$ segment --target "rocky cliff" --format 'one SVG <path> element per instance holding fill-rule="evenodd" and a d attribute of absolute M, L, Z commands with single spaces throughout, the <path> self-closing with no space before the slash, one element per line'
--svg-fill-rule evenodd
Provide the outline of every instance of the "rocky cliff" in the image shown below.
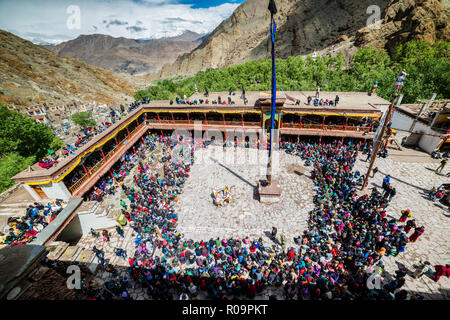
<path fill-rule="evenodd" d="M 411 40 L 425 40 L 433 43 L 439 40 L 446 41 L 450 41 L 449 8 L 449 1 L 429 0 L 392 0 L 384 13 L 384 16 L 377 29 L 363 28 L 356 33 L 355 46 L 372 46 L 378 48 L 384 48 L 392 53 L 398 45 Z"/>
<path fill-rule="evenodd" d="M 348 54 L 354 53 L 356 46 L 372 45 L 379 48 L 390 48 L 411 39 L 448 40 L 448 11 L 444 11 L 444 1 L 432 0 L 321 0 L 276 0 L 278 11 L 276 18 L 278 28 L 277 35 L 277 56 L 283 58 L 294 55 L 305 55 L 316 51 L 325 53 L 332 51 L 337 55 L 336 44 L 343 41 L 347 44 L 339 47 Z M 193 75 L 199 71 L 211 68 L 220 68 L 257 59 L 270 57 L 269 44 L 269 22 L 268 0 L 247 0 L 227 19 L 220 24 L 198 47 L 188 54 L 181 56 L 173 63 L 165 66 L 157 76 L 161 78 Z M 373 12 L 367 8 L 374 5 L 379 7 L 381 18 L 377 25 L 380 29 L 368 29 L 367 23 Z"/>

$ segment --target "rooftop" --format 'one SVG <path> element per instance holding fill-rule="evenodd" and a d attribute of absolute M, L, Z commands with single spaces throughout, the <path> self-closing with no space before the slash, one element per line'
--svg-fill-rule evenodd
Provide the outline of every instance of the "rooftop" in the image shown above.
<path fill-rule="evenodd" d="M 284 104 L 284 108 L 296 108 L 294 109 L 312 108 L 320 110 L 322 108 L 331 108 L 337 110 L 344 110 L 349 109 L 367 111 L 375 111 L 380 110 L 380 106 L 388 106 L 390 102 L 376 95 L 369 96 L 366 92 L 320 92 L 320 99 L 325 99 L 334 100 L 336 96 L 339 96 L 339 103 L 337 107 L 333 106 L 323 106 L 315 107 L 307 104 L 307 100 L 308 96 L 315 97 L 315 92 L 309 91 L 287 91 L 285 92 L 277 91 L 277 98 L 286 98 L 286 94 L 296 100 L 300 100 L 300 105 L 296 105 L 294 101 L 287 99 Z M 187 100 L 192 101 L 196 99 L 209 100 L 209 104 L 203 106 L 219 106 L 216 104 L 212 104 L 212 101 L 217 101 L 220 95 L 222 101 L 228 102 L 228 96 L 236 103 L 233 105 L 224 105 L 229 107 L 234 106 L 241 107 L 248 106 L 255 106 L 256 101 L 261 98 L 270 98 L 272 94 L 268 91 L 263 92 L 252 91 L 246 92 L 245 96 L 248 100 L 247 105 L 245 105 L 240 92 L 235 92 L 233 96 L 229 96 L 229 92 L 210 92 L 208 97 L 204 97 L 204 93 L 196 93 Z M 152 102 L 150 105 L 163 102 L 162 100 L 157 102 Z"/>

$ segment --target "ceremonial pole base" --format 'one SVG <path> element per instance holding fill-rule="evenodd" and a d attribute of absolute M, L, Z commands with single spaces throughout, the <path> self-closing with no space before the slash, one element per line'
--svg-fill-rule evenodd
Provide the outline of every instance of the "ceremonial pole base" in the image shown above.
<path fill-rule="evenodd" d="M 261 180 L 258 184 L 258 188 L 259 200 L 262 203 L 266 204 L 277 203 L 280 201 L 281 197 L 281 189 L 278 180 L 274 179 L 272 179 L 272 181 L 271 185 L 264 186 L 261 182 Z"/>

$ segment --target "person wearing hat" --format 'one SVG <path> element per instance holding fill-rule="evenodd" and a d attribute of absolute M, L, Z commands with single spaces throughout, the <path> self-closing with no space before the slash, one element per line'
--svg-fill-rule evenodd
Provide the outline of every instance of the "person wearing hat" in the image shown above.
<path fill-rule="evenodd" d="M 400 222 L 404 222 L 406 221 L 408 217 L 412 217 L 412 215 L 409 209 L 405 209 L 407 210 L 402 210 L 401 212 L 402 214 L 398 221 Z"/>

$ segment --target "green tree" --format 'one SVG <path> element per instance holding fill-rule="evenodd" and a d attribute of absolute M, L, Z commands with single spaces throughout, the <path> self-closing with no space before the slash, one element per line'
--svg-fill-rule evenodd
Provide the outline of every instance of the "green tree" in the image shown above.
<path fill-rule="evenodd" d="M 43 157 L 47 155 L 47 150 L 51 149 L 55 151 L 61 147 L 63 143 L 53 132 L 48 126 L 34 121 L 30 118 L 16 111 L 11 111 L 4 105 L 0 104 L 0 192 L 2 192 L 14 184 L 11 177 L 22 171 Z"/>
<path fill-rule="evenodd" d="M 291 90 L 314 91 L 319 84 L 323 91 L 350 91 L 369 92 L 376 81 L 378 81 L 378 95 L 391 101 L 396 76 L 404 68 L 408 74 L 403 90 L 405 103 L 414 103 L 417 99 L 428 98 L 432 92 L 436 92 L 439 98 L 448 97 L 450 88 L 450 75 L 449 42 L 438 42 L 432 45 L 424 41 L 412 41 L 398 47 L 392 58 L 385 50 L 379 50 L 369 47 L 361 49 L 355 54 L 346 68 L 343 57 L 342 53 L 335 57 L 318 57 L 315 62 L 311 56 L 305 57 L 299 56 L 276 60 L 277 86 L 286 91 Z M 192 95 L 196 83 L 201 93 L 206 87 L 211 91 L 228 91 L 230 87 L 239 92 L 242 83 L 247 91 L 271 90 L 271 59 L 262 59 L 216 70 L 207 70 L 199 72 L 193 77 L 160 80 L 146 90 L 137 91 L 135 95 L 136 101 L 148 97 L 154 100 L 163 100 Z"/>
<path fill-rule="evenodd" d="M 21 156 L 18 152 L 14 152 L 0 158 L 0 192 L 2 192 L 13 186 L 15 182 L 10 178 L 26 169 L 27 167 L 32 165 L 35 161 L 35 156 L 25 157 Z"/>
<path fill-rule="evenodd" d="M 51 146 L 55 147 L 54 141 L 55 136 L 52 130 L 47 126 L 41 123 L 34 121 L 30 118 L 18 112 L 9 110 L 6 106 L 2 105 L 0 107 L 0 154 L 7 154 L 12 152 L 16 152 L 24 157 L 35 156 L 39 158 L 45 156 L 49 147 Z"/>
<path fill-rule="evenodd" d="M 72 121 L 76 124 L 82 127 L 82 128 L 93 127 L 96 125 L 96 121 L 93 119 L 92 114 L 91 112 L 80 112 L 72 115 Z"/>

